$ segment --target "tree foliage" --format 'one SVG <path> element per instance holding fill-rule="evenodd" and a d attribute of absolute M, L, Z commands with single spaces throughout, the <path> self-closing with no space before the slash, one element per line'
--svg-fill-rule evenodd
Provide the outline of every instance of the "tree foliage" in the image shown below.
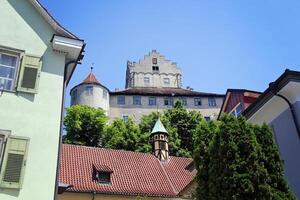
<path fill-rule="evenodd" d="M 64 123 L 67 133 L 64 142 L 70 144 L 74 144 L 90 146 L 99 146 L 104 130 L 105 125 L 107 120 L 103 110 L 94 108 L 84 105 L 76 105 L 67 109 L 67 114 L 64 119 Z"/>
<path fill-rule="evenodd" d="M 197 128 L 195 135 L 195 160 L 198 172 L 196 179 L 198 183 L 198 187 L 196 193 L 197 199 L 209 199 L 213 200 L 222 199 L 246 199 L 296 199 L 289 189 L 285 180 L 284 181 L 282 164 L 271 132 L 267 125 L 260 126 L 256 126 L 246 123 L 244 118 L 236 118 L 231 115 L 223 115 L 219 122 L 206 125 L 201 123 Z"/>

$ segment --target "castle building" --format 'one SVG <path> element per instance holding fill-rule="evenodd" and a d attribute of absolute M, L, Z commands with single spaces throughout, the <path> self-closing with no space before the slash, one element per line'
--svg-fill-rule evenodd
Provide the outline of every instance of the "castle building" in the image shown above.
<path fill-rule="evenodd" d="M 127 66 L 125 84 L 125 90 L 110 91 L 98 82 L 92 71 L 84 81 L 71 89 L 71 105 L 81 104 L 104 109 L 110 120 L 117 118 L 122 118 L 126 120 L 130 117 L 135 121 L 140 121 L 141 117 L 155 111 L 162 111 L 166 109 L 172 108 L 176 101 L 180 101 L 185 108 L 198 111 L 208 120 L 217 116 L 220 110 L 224 98 L 223 94 L 208 93 L 195 91 L 191 87 L 182 88 L 182 74 L 181 70 L 176 63 L 170 61 L 153 49 L 151 52 L 138 62 L 127 62 Z"/>

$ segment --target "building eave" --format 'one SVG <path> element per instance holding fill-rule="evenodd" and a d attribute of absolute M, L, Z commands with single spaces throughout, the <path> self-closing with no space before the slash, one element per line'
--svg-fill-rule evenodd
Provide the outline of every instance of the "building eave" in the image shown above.
<path fill-rule="evenodd" d="M 41 3 L 37 0 L 29 0 L 29 1 L 43 17 L 48 23 L 58 34 L 59 35 L 70 38 L 80 40 L 77 36 L 72 33 L 65 28 L 56 20 L 55 19 Z"/>
<path fill-rule="evenodd" d="M 246 109 L 242 114 L 247 119 L 251 118 L 258 110 L 262 107 L 278 92 L 286 85 L 291 81 L 293 81 L 300 82 L 300 72 L 298 71 L 294 71 L 287 69 L 286 69 L 284 73 L 274 82 L 270 83 L 268 88 L 259 96 L 257 100 Z"/>

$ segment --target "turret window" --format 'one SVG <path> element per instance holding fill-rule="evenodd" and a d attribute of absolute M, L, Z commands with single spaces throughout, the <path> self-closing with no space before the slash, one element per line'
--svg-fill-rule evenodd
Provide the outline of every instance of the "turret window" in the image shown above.
<path fill-rule="evenodd" d="M 86 86 L 85 89 L 86 95 L 93 95 L 93 86 Z"/>
<path fill-rule="evenodd" d="M 107 99 L 108 94 L 106 90 L 103 90 L 103 98 L 106 99 Z"/>
<path fill-rule="evenodd" d="M 77 95 L 77 89 L 74 89 L 72 93 L 72 100 L 73 102 L 76 101 Z"/>
<path fill-rule="evenodd" d="M 166 150 L 166 142 L 160 142 L 160 149 L 162 150 Z"/>

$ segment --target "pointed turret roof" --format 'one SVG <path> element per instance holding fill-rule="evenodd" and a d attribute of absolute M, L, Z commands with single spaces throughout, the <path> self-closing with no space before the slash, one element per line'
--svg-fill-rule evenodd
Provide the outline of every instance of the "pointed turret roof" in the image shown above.
<path fill-rule="evenodd" d="M 102 85 L 100 83 L 92 72 L 90 72 L 86 78 L 82 81 L 82 84 L 93 84 Z"/>
<path fill-rule="evenodd" d="M 159 133 L 164 133 L 168 134 L 168 133 L 161 121 L 159 117 L 158 120 L 157 120 L 153 129 L 151 133 L 151 134 L 161 132 Z"/>

